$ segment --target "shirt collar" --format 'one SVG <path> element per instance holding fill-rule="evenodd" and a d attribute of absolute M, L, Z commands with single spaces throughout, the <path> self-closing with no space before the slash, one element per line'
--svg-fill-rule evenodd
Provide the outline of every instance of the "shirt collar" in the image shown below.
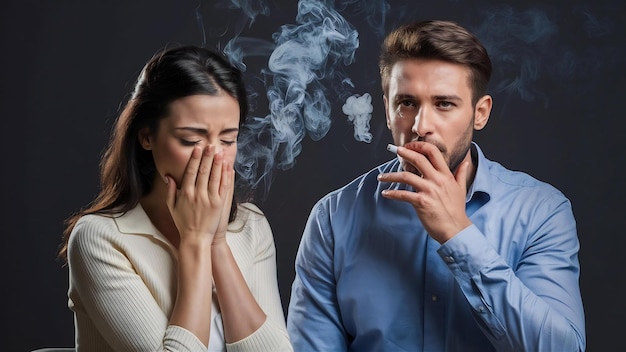
<path fill-rule="evenodd" d="M 169 242 L 165 237 L 153 224 L 140 203 L 138 203 L 134 208 L 122 214 L 115 216 L 113 219 L 119 231 L 126 234 L 145 235 L 149 235 L 169 243 Z M 247 207 L 239 205 L 238 210 L 238 215 L 233 222 L 228 224 L 228 232 L 241 232 L 243 229 L 250 212 Z"/>
<path fill-rule="evenodd" d="M 113 218 L 117 227 L 120 232 L 125 234 L 148 235 L 169 243 L 163 234 L 153 225 L 145 211 L 139 202 L 134 208 L 120 215 Z"/>
<path fill-rule="evenodd" d="M 477 165 L 474 179 L 467 193 L 466 201 L 469 202 L 473 198 L 481 194 L 486 196 L 487 201 L 490 197 L 491 189 L 489 167 L 488 169 L 487 160 L 479 146 L 474 142 L 472 142 L 471 149 L 472 157 L 475 161 Z"/>

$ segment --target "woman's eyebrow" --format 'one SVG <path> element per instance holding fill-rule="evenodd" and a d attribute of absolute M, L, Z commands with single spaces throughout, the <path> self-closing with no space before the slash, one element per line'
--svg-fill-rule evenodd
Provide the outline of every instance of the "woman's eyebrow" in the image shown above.
<path fill-rule="evenodd" d="M 193 133 L 198 134 L 208 135 L 209 131 L 208 130 L 204 128 L 192 127 L 178 127 L 174 129 L 177 130 L 181 130 L 193 132 Z M 239 131 L 239 128 L 228 128 L 223 130 L 219 133 L 220 135 L 234 133 Z"/>

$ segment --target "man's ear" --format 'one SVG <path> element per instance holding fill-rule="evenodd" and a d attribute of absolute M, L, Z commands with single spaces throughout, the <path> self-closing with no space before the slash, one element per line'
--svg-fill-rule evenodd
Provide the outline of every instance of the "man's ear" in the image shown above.
<path fill-rule="evenodd" d="M 488 121 L 492 107 L 492 98 L 490 95 L 486 95 L 480 98 L 476 104 L 475 110 L 474 129 L 479 130 L 483 129 L 486 125 Z"/>
<path fill-rule="evenodd" d="M 388 100 L 386 96 L 386 95 L 383 94 L 383 99 L 385 111 L 387 128 L 391 130 L 391 124 L 390 117 L 388 113 Z"/>
<path fill-rule="evenodd" d="M 139 131 L 138 136 L 138 140 L 143 149 L 148 150 L 152 150 L 152 137 L 150 129 L 148 127 L 144 127 Z"/>

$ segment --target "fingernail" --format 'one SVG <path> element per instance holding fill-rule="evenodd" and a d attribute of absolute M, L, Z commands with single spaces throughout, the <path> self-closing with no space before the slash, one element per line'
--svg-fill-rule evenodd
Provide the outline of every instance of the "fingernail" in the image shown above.
<path fill-rule="evenodd" d="M 169 184 L 169 181 L 167 176 L 164 176 L 163 179 L 166 185 Z"/>

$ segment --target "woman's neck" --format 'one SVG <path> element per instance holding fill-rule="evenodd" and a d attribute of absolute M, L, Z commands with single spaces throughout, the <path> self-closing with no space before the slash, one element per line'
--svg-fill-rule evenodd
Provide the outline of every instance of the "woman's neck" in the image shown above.
<path fill-rule="evenodd" d="M 167 190 L 164 184 L 162 185 L 156 180 L 153 188 L 150 193 L 146 194 L 140 199 L 140 203 L 152 223 L 169 241 L 176 249 L 178 247 L 180 239 L 178 229 L 177 229 L 166 204 Z"/>

